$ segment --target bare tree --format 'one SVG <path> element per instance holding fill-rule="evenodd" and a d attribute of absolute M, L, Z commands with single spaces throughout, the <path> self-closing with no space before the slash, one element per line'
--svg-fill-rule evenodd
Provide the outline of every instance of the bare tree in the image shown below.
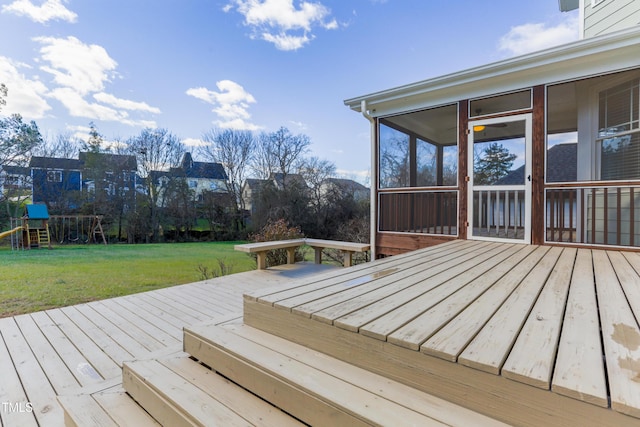
<path fill-rule="evenodd" d="M 309 137 L 303 134 L 293 135 L 286 127 L 282 127 L 274 132 L 261 135 L 258 153 L 256 157 L 256 163 L 254 168 L 260 177 L 267 178 L 274 172 L 281 173 L 283 180 L 283 184 L 286 180 L 286 176 L 294 172 L 302 163 L 303 157 L 311 143 Z"/>
<path fill-rule="evenodd" d="M 241 196 L 241 187 L 247 176 L 249 171 L 249 166 L 256 144 L 253 132 L 228 129 L 221 130 L 217 129 L 212 129 L 203 135 L 203 140 L 208 144 L 201 148 L 200 152 L 203 157 L 210 161 L 220 163 L 224 168 L 228 178 L 226 182 L 227 191 L 237 202 L 237 210 L 244 210 L 244 203 Z"/>
<path fill-rule="evenodd" d="M 328 178 L 335 177 L 336 171 L 335 164 L 327 160 L 320 159 L 317 157 L 310 157 L 305 159 L 300 169 L 300 172 L 304 179 L 310 190 L 311 201 L 318 215 L 322 206 L 325 205 L 324 201 L 322 185 Z"/>
<path fill-rule="evenodd" d="M 139 173 L 145 184 L 145 192 L 147 200 L 146 207 L 149 213 L 149 224 L 151 228 L 151 238 L 154 242 L 159 238 L 160 218 L 160 211 L 161 191 L 160 184 L 157 179 L 159 175 L 178 165 L 182 156 L 185 152 L 185 148 L 180 139 L 165 129 L 144 129 L 139 135 L 128 140 L 128 148 L 130 153 L 136 156 Z"/>
<path fill-rule="evenodd" d="M 80 148 L 82 142 L 70 133 L 60 133 L 51 137 L 47 137 L 33 154 L 42 157 L 48 157 L 72 159 L 78 156 Z"/>
<path fill-rule="evenodd" d="M 269 134 L 262 132 L 256 141 L 255 151 L 253 156 L 251 165 L 253 172 L 253 174 L 256 178 L 265 180 L 269 178 L 272 174 L 276 172 L 276 162 L 272 155 L 270 147 L 270 141 Z"/>
<path fill-rule="evenodd" d="M 5 84 L 4 83 L 0 83 L 0 112 L 2 107 L 6 105 L 6 99 L 8 92 L 8 90 Z"/>

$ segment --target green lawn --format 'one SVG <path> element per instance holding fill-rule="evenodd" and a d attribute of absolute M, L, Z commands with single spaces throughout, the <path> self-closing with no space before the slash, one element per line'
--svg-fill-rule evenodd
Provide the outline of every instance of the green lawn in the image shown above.
<path fill-rule="evenodd" d="M 30 312 L 156 289 L 169 286 L 203 280 L 202 265 L 210 271 L 218 269 L 218 259 L 233 267 L 233 273 L 255 269 L 255 262 L 247 254 L 234 251 L 233 246 L 236 242 L 215 242 L 211 243 L 187 243 L 173 244 L 56 246 L 53 250 L 42 249 L 22 251 L 12 251 L 6 247 L 0 248 L 0 317 Z"/>

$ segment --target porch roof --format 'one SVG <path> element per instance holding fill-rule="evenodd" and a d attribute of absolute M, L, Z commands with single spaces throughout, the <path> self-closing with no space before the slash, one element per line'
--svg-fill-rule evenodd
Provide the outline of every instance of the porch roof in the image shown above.
<path fill-rule="evenodd" d="M 480 97 L 506 92 L 542 84 L 553 83 L 618 71 L 640 66 L 640 27 L 636 26 L 621 31 L 578 41 L 540 51 L 453 73 L 345 100 L 345 105 L 358 112 L 365 112 L 374 117 L 383 116 Z"/>

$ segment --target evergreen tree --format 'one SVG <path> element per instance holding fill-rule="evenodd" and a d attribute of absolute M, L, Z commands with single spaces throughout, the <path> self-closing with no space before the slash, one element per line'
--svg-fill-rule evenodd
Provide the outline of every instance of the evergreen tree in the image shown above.
<path fill-rule="evenodd" d="M 490 185 L 494 184 L 499 180 L 509 174 L 514 161 L 517 157 L 515 154 L 511 154 L 508 149 L 499 143 L 493 142 L 483 150 L 482 156 L 475 165 L 474 170 L 474 185 Z"/>

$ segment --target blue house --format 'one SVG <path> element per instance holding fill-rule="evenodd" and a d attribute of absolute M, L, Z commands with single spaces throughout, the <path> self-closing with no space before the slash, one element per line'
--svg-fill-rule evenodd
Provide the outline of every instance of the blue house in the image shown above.
<path fill-rule="evenodd" d="M 127 193 L 134 194 L 137 187 L 137 162 L 135 156 L 101 153 L 81 152 L 78 159 L 53 158 L 45 157 L 32 157 L 29 167 L 31 175 L 33 199 L 34 203 L 42 203 L 60 208 L 76 209 L 79 205 L 82 193 L 94 194 L 105 193 L 107 197 L 122 196 Z"/>
<path fill-rule="evenodd" d="M 72 159 L 41 157 L 32 157 L 29 167 L 31 171 L 32 189 L 32 197 L 34 203 L 41 203 L 59 205 L 66 200 L 71 192 L 80 192 L 82 189 L 82 176 L 83 164 L 80 160 Z"/>

